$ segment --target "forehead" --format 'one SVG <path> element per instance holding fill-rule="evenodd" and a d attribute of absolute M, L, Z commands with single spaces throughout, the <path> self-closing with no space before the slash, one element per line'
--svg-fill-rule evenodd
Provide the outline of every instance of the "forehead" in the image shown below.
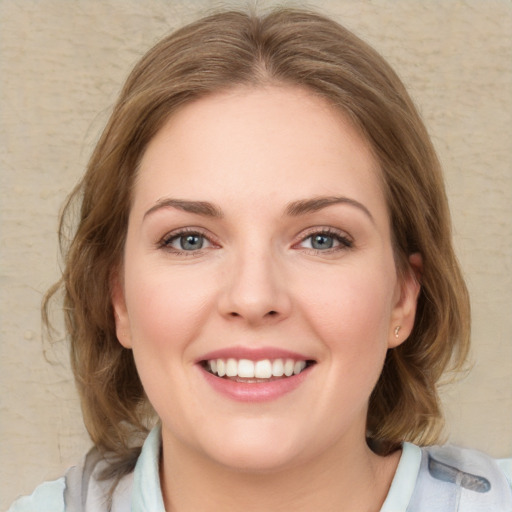
<path fill-rule="evenodd" d="M 184 199 L 224 200 L 237 202 L 245 196 L 247 206 L 255 201 L 273 197 L 282 201 L 298 198 L 339 194 L 350 195 L 353 199 L 384 203 L 379 167 L 367 142 L 340 111 L 332 107 L 326 100 L 298 87 L 282 86 L 242 87 L 211 95 L 188 104 L 172 115 L 164 126 L 150 142 L 142 159 L 135 189 L 135 202 L 148 204 L 167 194 Z"/>

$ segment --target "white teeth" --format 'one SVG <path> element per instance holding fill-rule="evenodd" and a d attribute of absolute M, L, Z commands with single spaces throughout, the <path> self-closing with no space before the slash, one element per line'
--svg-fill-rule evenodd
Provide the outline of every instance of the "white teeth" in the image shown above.
<path fill-rule="evenodd" d="M 290 376 L 293 374 L 295 362 L 293 360 L 289 359 L 287 359 L 284 365 L 284 372 L 285 376 L 289 377 Z"/>
<path fill-rule="evenodd" d="M 238 363 L 238 376 L 244 378 L 254 378 L 255 374 L 255 365 L 253 361 L 245 359 L 241 359 Z"/>
<path fill-rule="evenodd" d="M 219 377 L 223 377 L 226 373 L 225 368 L 225 363 L 222 359 L 218 359 L 217 362 L 217 373 Z"/>
<path fill-rule="evenodd" d="M 238 365 L 236 360 L 231 358 L 227 360 L 226 365 L 226 376 L 229 377 L 234 377 L 238 375 Z"/>
<path fill-rule="evenodd" d="M 246 359 L 237 360 L 233 358 L 225 359 L 213 359 L 208 361 L 208 367 L 210 372 L 221 377 L 237 377 L 251 379 L 269 379 L 272 377 L 282 377 L 283 375 L 287 377 L 301 373 L 306 367 L 306 361 L 302 360 L 296 361 L 292 359 L 278 359 L 272 360 L 266 359 L 257 361 L 253 361 Z"/>
<path fill-rule="evenodd" d="M 258 378 L 264 378 L 262 379 L 270 378 L 272 375 L 272 365 L 271 363 L 268 359 L 266 360 L 257 361 L 255 365 L 255 377 Z"/>
<path fill-rule="evenodd" d="M 272 375 L 276 377 L 280 377 L 284 375 L 284 365 L 282 359 L 275 359 L 272 365 Z"/>
<path fill-rule="evenodd" d="M 300 374 L 303 369 L 304 369 L 306 365 L 305 361 L 296 361 L 294 365 L 294 372 L 293 370 L 294 375 Z"/>

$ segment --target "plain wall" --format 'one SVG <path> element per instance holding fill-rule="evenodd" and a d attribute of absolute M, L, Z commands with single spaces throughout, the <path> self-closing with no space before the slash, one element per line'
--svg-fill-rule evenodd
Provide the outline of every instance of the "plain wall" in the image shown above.
<path fill-rule="evenodd" d="M 29 493 L 39 482 L 60 476 L 67 466 L 78 459 L 89 445 L 68 365 L 65 344 L 50 346 L 41 340 L 39 305 L 44 291 L 58 278 L 57 215 L 65 197 L 78 179 L 126 75 L 143 52 L 172 29 L 219 5 L 244 6 L 245 2 L 137 0 L 0 0 L 0 354 L 0 509 L 4 509 L 19 493 Z M 455 242 L 471 293 L 473 310 L 473 371 L 466 379 L 444 390 L 449 438 L 457 443 L 478 448 L 497 456 L 512 456 L 512 151 L 512 3 L 508 0 L 332 0 L 307 4 L 333 16 L 375 46 L 399 72 L 420 108 L 444 166 L 453 216 Z"/>

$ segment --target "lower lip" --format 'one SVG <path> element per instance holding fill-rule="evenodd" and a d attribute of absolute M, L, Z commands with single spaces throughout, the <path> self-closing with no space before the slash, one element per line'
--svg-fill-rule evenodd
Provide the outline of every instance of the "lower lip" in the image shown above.
<path fill-rule="evenodd" d="M 233 400 L 244 402 L 263 402 L 275 400 L 291 392 L 301 385 L 309 375 L 314 365 L 307 368 L 297 375 L 267 382 L 257 382 L 253 383 L 239 382 L 232 380 L 218 377 L 210 373 L 200 366 L 199 368 L 208 384 L 217 392 Z"/>

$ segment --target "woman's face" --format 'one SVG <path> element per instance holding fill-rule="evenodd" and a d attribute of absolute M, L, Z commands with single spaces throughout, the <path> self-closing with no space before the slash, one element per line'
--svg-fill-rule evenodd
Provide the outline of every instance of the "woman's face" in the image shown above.
<path fill-rule="evenodd" d="M 177 112 L 153 139 L 143 157 L 135 187 L 122 268 L 113 292 L 118 338 L 125 347 L 132 349 L 144 388 L 163 424 L 164 450 L 189 453 L 233 468 L 262 471 L 288 467 L 327 454 L 365 449 L 365 424 L 369 397 L 381 371 L 387 349 L 403 341 L 412 329 L 418 286 L 413 276 L 398 280 L 391 243 L 390 221 L 381 185 L 378 165 L 364 141 L 342 115 L 321 99 L 299 88 L 271 86 L 263 88 L 239 88 L 195 101 Z M 401 325 L 398 339 L 393 331 Z"/>

